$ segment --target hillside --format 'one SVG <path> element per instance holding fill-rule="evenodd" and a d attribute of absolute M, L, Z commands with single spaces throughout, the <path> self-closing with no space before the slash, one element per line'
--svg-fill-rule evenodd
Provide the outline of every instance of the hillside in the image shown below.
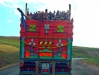
<path fill-rule="evenodd" d="M 74 46 L 73 49 L 73 57 L 80 58 L 89 58 L 85 60 L 84 61 L 84 62 L 94 65 L 99 66 L 99 48 L 92 48 L 84 47 L 80 47 Z"/>
<path fill-rule="evenodd" d="M 2 37 L 4 36 L 0 37 L 0 68 L 10 64 L 17 63 L 19 62 L 19 37 Z M 97 48 L 93 48 L 83 47 L 73 46 L 73 56 L 71 57 L 76 58 L 89 58 L 86 60 L 84 60 L 84 62 L 95 65 L 99 66 L 99 49 Z"/>

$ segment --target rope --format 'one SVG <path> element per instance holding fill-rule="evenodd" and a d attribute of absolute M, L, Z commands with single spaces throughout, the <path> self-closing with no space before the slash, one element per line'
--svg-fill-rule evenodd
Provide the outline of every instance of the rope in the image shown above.
<path fill-rule="evenodd" d="M 52 47 L 46 47 L 49 48 L 57 48 L 65 46 L 71 43 L 72 42 L 69 42 L 67 43 L 62 46 L 58 46 L 54 47 L 56 46 Z M 46 48 L 44 46 L 40 47 L 40 46 L 31 45 L 32 46 L 39 48 Z M 29 45 L 31 44 L 25 42 L 21 40 L 22 42 Z"/>

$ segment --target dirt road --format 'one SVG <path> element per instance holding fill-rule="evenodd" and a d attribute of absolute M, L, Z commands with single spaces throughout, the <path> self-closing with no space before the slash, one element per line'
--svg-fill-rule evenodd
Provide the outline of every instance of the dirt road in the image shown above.
<path fill-rule="evenodd" d="M 82 62 L 81 60 L 84 60 L 81 58 L 74 58 L 72 61 L 72 75 L 99 75 L 99 68 L 95 66 L 87 64 Z"/>
<path fill-rule="evenodd" d="M 72 63 L 72 75 L 99 75 L 99 68 L 96 67 L 91 65 L 86 64 L 81 62 L 81 60 L 84 60 L 80 58 L 73 58 Z M 19 73 L 19 65 L 16 65 L 12 67 L 9 67 L 0 71 L 0 75 L 18 75 Z"/>

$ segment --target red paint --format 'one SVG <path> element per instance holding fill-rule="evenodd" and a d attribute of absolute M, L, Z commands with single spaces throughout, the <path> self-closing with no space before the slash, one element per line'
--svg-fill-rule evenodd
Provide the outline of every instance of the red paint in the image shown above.
<path fill-rule="evenodd" d="M 30 52 L 25 52 L 25 57 L 28 58 L 30 57 Z"/>
<path fill-rule="evenodd" d="M 62 54 L 62 58 L 65 59 L 67 58 L 67 54 Z"/>
<path fill-rule="evenodd" d="M 36 43 L 36 46 L 31 46 L 35 49 L 33 50 L 39 51 L 45 49 L 42 47 L 46 47 L 47 48 L 48 46 L 50 51 L 51 50 L 57 52 L 57 50 L 60 48 L 56 47 L 56 43 L 57 44 L 59 39 L 62 39 L 62 43 L 65 45 L 64 47 L 64 51 L 67 52 L 67 45 L 64 44 L 66 44 L 69 42 L 65 39 L 68 38 L 72 40 L 74 38 L 72 37 L 73 33 L 72 29 L 73 29 L 72 21 L 46 21 L 42 22 L 37 20 L 26 20 L 27 28 L 28 26 L 28 31 L 26 31 L 22 24 L 20 25 L 21 29 L 20 34 L 21 38 L 26 37 L 25 42 L 25 50 L 29 50 L 28 44 L 30 43 L 32 38 L 33 38 L 35 43 Z M 52 57 L 53 56 L 52 53 L 44 53 L 40 52 L 39 55 L 40 56 L 48 56 Z M 36 30 L 35 32 L 29 31 L 31 29 L 29 29 L 31 25 L 35 25 L 37 27 L 35 28 Z M 44 28 L 45 24 L 49 24 L 49 27 L 48 34 L 45 33 L 45 29 Z M 58 26 L 64 26 L 63 30 L 65 31 L 63 32 L 58 32 Z M 30 53 L 28 52 L 26 52 L 25 55 L 25 57 L 29 58 L 30 57 Z M 62 58 L 65 59 L 67 58 L 67 54 L 62 54 Z M 49 42 L 53 42 L 51 46 L 50 44 L 50 48 L 49 46 Z M 41 46 L 40 44 L 41 40 L 43 42 Z M 45 43 L 45 42 L 47 42 L 46 46 Z M 46 38 L 47 40 L 47 41 L 45 40 Z M 52 48 L 55 47 L 57 48 Z"/>
<path fill-rule="evenodd" d="M 48 72 L 48 70 L 46 69 L 44 69 L 43 72 Z"/>
<path fill-rule="evenodd" d="M 22 67 L 24 64 L 25 63 L 20 63 L 20 67 Z"/>

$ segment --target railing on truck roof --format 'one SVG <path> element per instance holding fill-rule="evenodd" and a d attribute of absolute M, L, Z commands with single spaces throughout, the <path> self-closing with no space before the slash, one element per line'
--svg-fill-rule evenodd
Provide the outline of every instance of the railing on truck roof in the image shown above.
<path fill-rule="evenodd" d="M 17 8 L 17 11 L 18 9 L 21 14 L 21 20 L 25 28 L 27 29 L 26 24 L 24 20 L 24 15 L 26 19 L 27 20 L 39 20 L 43 22 L 45 20 L 63 20 L 61 21 L 65 20 L 69 20 L 70 22 L 71 10 L 71 4 L 69 4 L 69 10 L 66 11 L 68 12 L 62 11 L 62 12 L 58 10 L 56 13 L 55 10 L 52 14 L 52 12 L 48 12 L 47 8 L 46 10 L 45 8 L 45 12 L 43 12 L 39 11 L 33 14 L 31 13 L 33 12 L 29 13 L 29 9 L 27 7 L 27 2 L 26 4 L 26 8 L 25 15 L 23 12 L 20 8 Z"/>

